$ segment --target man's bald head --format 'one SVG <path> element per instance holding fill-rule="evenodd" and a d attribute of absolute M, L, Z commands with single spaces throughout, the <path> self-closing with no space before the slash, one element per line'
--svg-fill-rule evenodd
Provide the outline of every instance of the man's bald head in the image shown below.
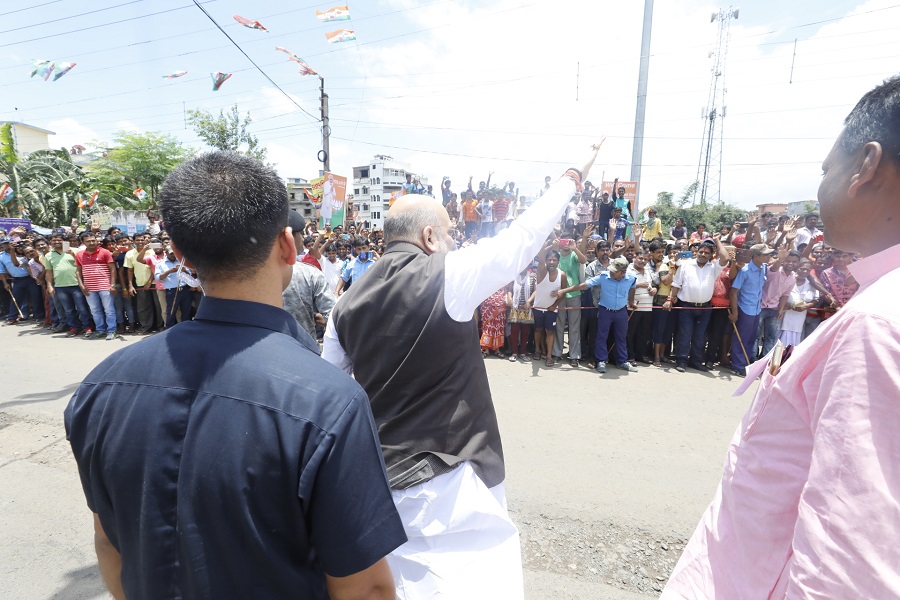
<path fill-rule="evenodd" d="M 441 251 L 449 251 L 447 239 L 453 240 L 448 236 L 451 225 L 448 213 L 438 200 L 428 196 L 420 195 L 406 195 L 396 200 L 389 210 L 386 216 L 384 226 L 384 240 L 386 244 L 402 241 L 413 243 L 431 253 Z M 446 249 L 437 249 L 437 246 L 448 246 Z"/>

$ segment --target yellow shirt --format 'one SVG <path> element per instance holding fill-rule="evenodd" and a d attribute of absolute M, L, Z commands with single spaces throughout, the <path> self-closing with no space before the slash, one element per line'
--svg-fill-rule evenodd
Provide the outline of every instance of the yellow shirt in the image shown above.
<path fill-rule="evenodd" d="M 151 278 L 153 272 L 151 267 L 137 260 L 138 250 L 135 248 L 128 251 L 125 256 L 124 263 L 125 267 L 133 270 L 135 282 L 139 287 L 145 286 Z M 147 248 L 144 257 L 146 259 L 148 255 L 153 253 L 153 250 Z"/>
<path fill-rule="evenodd" d="M 644 229 L 642 239 L 645 241 L 650 241 L 654 238 L 662 236 L 661 220 L 656 217 L 654 226 L 650 228 L 649 223 L 644 225 Z"/>

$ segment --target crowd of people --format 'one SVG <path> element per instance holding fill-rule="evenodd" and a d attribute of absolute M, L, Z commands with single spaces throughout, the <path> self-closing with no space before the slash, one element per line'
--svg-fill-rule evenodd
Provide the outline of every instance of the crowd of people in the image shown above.
<path fill-rule="evenodd" d="M 571 367 L 586 365 L 605 373 L 606 363 L 634 372 L 640 364 L 706 371 L 719 367 L 744 376 L 747 366 L 770 351 L 779 340 L 786 346 L 795 346 L 846 303 L 858 287 L 847 269 L 855 255 L 825 245 L 816 212 L 793 218 L 767 213 L 728 225 L 718 223 L 711 234 L 704 222 L 688 226 L 682 217 L 663 225 L 652 207 L 633 220 L 623 187 L 615 201 L 587 183 L 583 192 L 573 197 L 561 220 L 529 267 L 483 302 L 478 311 L 483 354 L 520 362 L 541 361 L 549 368 L 565 360 Z M 150 334 L 194 316 L 204 294 L 193 270 L 182 266 L 174 254 L 165 230 L 128 236 L 114 226 L 103 232 L 94 227 L 79 233 L 60 227 L 46 237 L 20 228 L 0 234 L 0 309 L 8 324 L 32 322 L 55 333 L 111 340 L 121 334 Z M 333 304 L 385 251 L 383 231 L 356 225 L 319 228 L 295 212 L 290 213 L 298 251 L 295 280 L 283 293 L 286 307 L 310 334 L 321 340 Z M 526 208 L 509 183 L 501 192 L 483 182 L 477 194 L 467 188 L 461 214 L 457 213 L 455 193 L 444 194 L 454 241 L 461 248 L 500 233 Z M 613 287 L 623 290 L 613 297 Z M 442 190 L 451 190 L 447 179 Z"/>
<path fill-rule="evenodd" d="M 566 218 L 559 224 L 529 268 L 483 303 L 480 310 L 483 334 L 481 340 L 484 356 L 493 355 L 513 361 L 541 360 L 549 368 L 564 359 L 574 368 L 585 358 L 589 367 L 605 373 L 607 361 L 626 371 L 636 371 L 639 363 L 659 367 L 666 363 L 683 373 L 688 367 L 703 372 L 719 367 L 743 377 L 749 365 L 770 352 L 779 341 L 785 347 L 796 346 L 848 301 L 859 287 L 847 269 L 856 255 L 824 245 L 816 212 L 792 218 L 767 214 L 720 227 L 711 235 L 700 222 L 691 233 L 682 219 L 664 228 L 651 207 L 638 222 L 624 218 L 616 208 L 601 234 L 596 209 L 582 224 Z"/>
<path fill-rule="evenodd" d="M 202 297 L 202 289 L 194 271 L 183 266 L 176 258 L 165 230 L 128 236 L 115 226 L 103 231 L 93 226 L 79 233 L 64 227 L 54 228 L 48 237 L 17 227 L 8 232 L 0 230 L 0 311 L 7 325 L 30 323 L 66 337 L 113 340 L 121 334 L 150 334 L 192 318 Z"/>

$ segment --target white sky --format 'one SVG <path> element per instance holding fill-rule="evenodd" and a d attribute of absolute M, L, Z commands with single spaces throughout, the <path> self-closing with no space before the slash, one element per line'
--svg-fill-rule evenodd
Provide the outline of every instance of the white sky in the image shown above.
<path fill-rule="evenodd" d="M 459 191 L 470 174 L 478 181 L 494 170 L 493 182 L 515 181 L 524 195 L 538 190 L 545 175 L 558 176 L 566 166 L 582 163 L 591 142 L 604 133 L 609 137 L 590 179 L 629 179 L 643 3 L 575 0 L 563 4 L 549 0 L 385 0 L 350 3 L 352 23 L 318 24 L 313 12 L 333 4 L 298 6 L 275 0 L 219 0 L 203 5 L 254 60 L 307 111 L 318 116 L 318 78 L 299 78 L 291 63 L 273 47 L 280 44 L 303 57 L 324 76 L 331 99 L 333 172 L 348 176 L 377 152 L 394 156 L 437 184 L 448 174 Z M 283 176 L 316 177 L 320 134 L 310 120 L 268 82 L 188 0 L 96 0 L 88 4 L 74 0 L 32 1 L 6 0 L 0 8 L 0 83 L 0 119 L 18 120 L 56 131 L 55 147 L 109 139 L 118 128 L 166 131 L 199 148 L 195 134 L 184 128 L 183 107 L 217 110 L 235 102 L 255 118 L 253 127 Z M 865 91 L 898 71 L 900 7 L 889 0 L 864 1 L 758 0 L 743 7 L 732 27 L 726 74 L 728 91 L 722 198 L 748 208 L 758 203 L 814 199 L 821 165 L 848 111 Z M 655 2 L 640 204 L 644 206 L 663 190 L 678 193 L 697 176 L 703 122 L 699 115 L 707 100 L 716 27 L 709 15 L 723 5 L 691 0 Z M 75 61 L 79 65 L 56 83 L 27 78 L 33 57 Z M 357 30 L 358 43 L 327 45 L 323 33 L 344 25 Z M 232 13 L 259 20 L 270 30 L 269 34 L 234 25 Z M 219 92 L 211 92 L 210 71 L 234 72 Z M 160 75 L 183 68 L 189 75 L 167 82 Z M 794 39 L 798 40 L 793 80 L 790 84 Z M 576 102 L 576 69 L 581 64 Z"/>

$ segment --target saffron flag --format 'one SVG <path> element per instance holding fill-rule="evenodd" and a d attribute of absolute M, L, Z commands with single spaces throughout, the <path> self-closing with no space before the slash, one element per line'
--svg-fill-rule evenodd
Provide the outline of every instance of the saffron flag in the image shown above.
<path fill-rule="evenodd" d="M 230 73 L 215 72 L 217 73 L 211 73 L 211 77 L 213 82 L 213 91 L 218 91 L 224 82 L 229 79 L 233 75 Z"/>
<path fill-rule="evenodd" d="M 53 81 L 56 81 L 69 72 L 73 68 L 75 67 L 77 63 L 71 62 L 60 62 L 55 64 L 55 67 L 53 73 Z"/>
<path fill-rule="evenodd" d="M 262 25 L 259 21 L 252 21 L 244 17 L 238 15 L 234 15 L 233 17 L 235 21 L 242 25 L 249 28 L 254 29 L 260 30 L 268 32 L 268 29 Z"/>
<path fill-rule="evenodd" d="M 7 204 L 13 199 L 14 195 L 14 191 L 8 183 L 4 183 L 0 189 L 0 204 Z"/>
<path fill-rule="evenodd" d="M 319 21 L 324 22 L 346 20 L 350 19 L 349 7 L 345 5 L 346 6 L 338 6 L 331 8 L 323 12 L 316 9 L 316 15 Z"/>
<path fill-rule="evenodd" d="M 356 40 L 355 32 L 353 30 L 345 29 L 341 29 L 336 31 L 327 33 L 325 34 L 326 38 L 329 43 L 337 43 Z"/>
<path fill-rule="evenodd" d="M 84 196 L 79 195 L 78 208 L 81 209 L 86 207 L 86 202 L 83 197 Z"/>
<path fill-rule="evenodd" d="M 139 189 L 134 190 L 133 195 L 137 197 L 139 200 L 143 200 L 147 195 L 147 193 L 141 188 L 137 188 Z"/>
<path fill-rule="evenodd" d="M 389 207 L 392 206 L 395 201 L 406 194 L 407 193 L 405 189 L 402 189 L 398 191 L 393 193 L 392 193 L 389 199 Z"/>
<path fill-rule="evenodd" d="M 99 191 L 95 190 L 90 197 L 87 203 L 87 206 L 93 206 L 99 195 Z"/>
<path fill-rule="evenodd" d="M 173 79 L 181 77 L 186 74 L 188 73 L 188 71 L 182 70 L 178 71 L 175 71 L 169 74 L 161 76 L 165 79 Z"/>

